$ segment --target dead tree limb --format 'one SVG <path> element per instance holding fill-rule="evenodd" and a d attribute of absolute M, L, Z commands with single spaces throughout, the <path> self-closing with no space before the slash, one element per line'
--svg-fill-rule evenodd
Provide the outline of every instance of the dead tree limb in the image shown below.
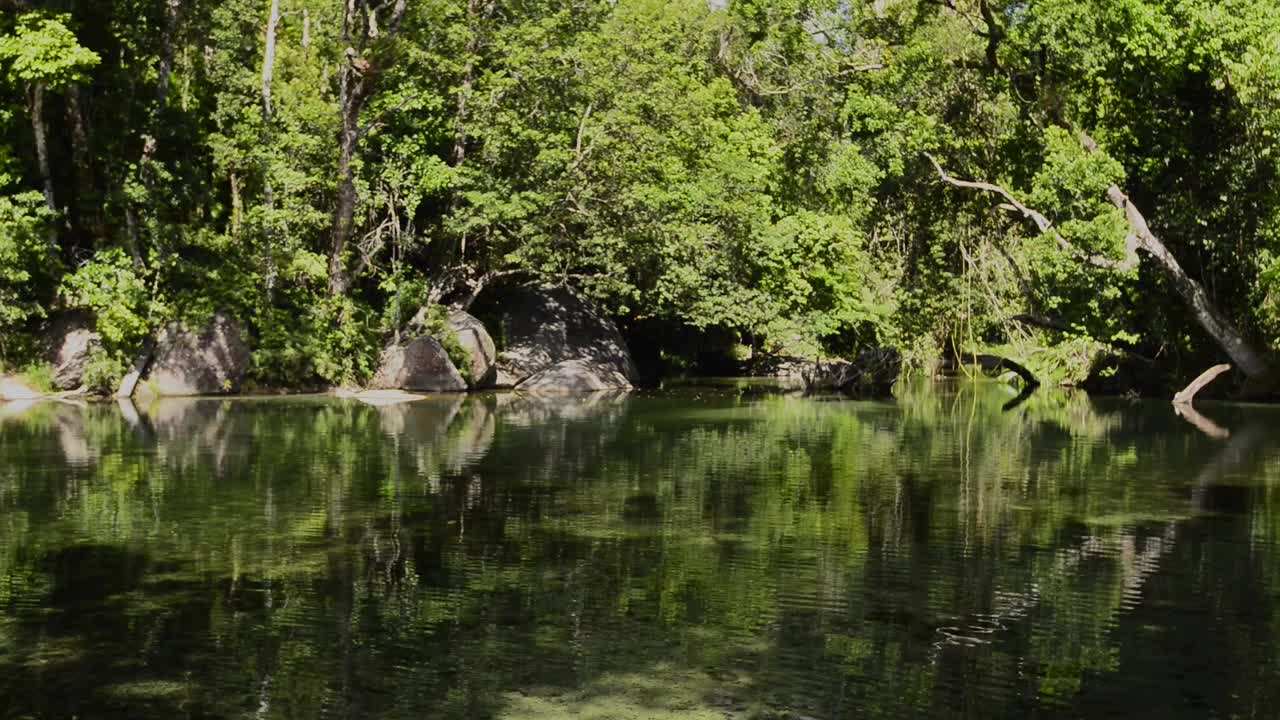
<path fill-rule="evenodd" d="M 1130 227 L 1130 240 L 1140 249 L 1146 252 L 1156 261 L 1179 295 L 1190 308 L 1197 322 L 1244 373 L 1252 380 L 1269 376 L 1270 368 L 1259 352 L 1252 347 L 1240 332 L 1214 304 L 1200 283 L 1188 275 L 1165 245 L 1151 230 L 1145 217 L 1118 186 L 1112 184 L 1107 191 L 1108 200 L 1123 212 Z M 1085 150 L 1093 154 L 1100 151 L 1096 142 L 1086 133 L 1080 132 L 1079 139 Z"/>
<path fill-rule="evenodd" d="M 1014 316 L 1009 320 L 1033 327 L 1060 332 L 1069 333 L 1074 331 L 1066 322 L 1059 319 L 1049 317 L 1032 313 L 1022 313 Z"/>
<path fill-rule="evenodd" d="M 144 340 L 142 347 L 136 357 L 130 371 L 123 379 L 115 397 L 119 399 L 131 398 L 141 377 L 146 373 L 147 368 L 151 364 L 155 349 L 155 344 L 153 339 L 149 337 Z"/>
<path fill-rule="evenodd" d="M 1195 397 L 1203 388 L 1211 383 L 1218 377 L 1231 369 L 1231 365 L 1225 364 L 1219 364 L 1205 371 L 1181 391 L 1176 394 L 1173 399 L 1173 404 L 1180 406 L 1191 405 Z"/>
<path fill-rule="evenodd" d="M 1029 386 L 1039 386 L 1040 382 L 1030 370 L 1019 363 L 1004 357 L 984 354 L 970 355 L 973 363 L 988 371 L 1010 371 L 1017 375 Z"/>

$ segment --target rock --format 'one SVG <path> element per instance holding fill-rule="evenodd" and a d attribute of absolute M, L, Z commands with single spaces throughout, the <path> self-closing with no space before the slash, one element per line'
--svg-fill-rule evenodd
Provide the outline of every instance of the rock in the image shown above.
<path fill-rule="evenodd" d="M 226 394 L 236 392 L 239 388 L 249 365 L 250 351 L 239 324 L 226 314 L 219 311 L 199 332 L 192 331 L 180 322 L 169 323 L 156 338 L 156 351 L 147 379 L 147 387 L 162 396 L 185 396 Z"/>
<path fill-rule="evenodd" d="M 608 367 L 612 372 L 590 371 L 599 381 L 611 383 L 610 388 L 628 389 L 638 381 L 638 372 L 623 338 L 615 325 L 595 309 L 587 300 L 568 288 L 544 288 L 520 287 L 501 290 L 482 297 L 477 306 L 480 317 L 491 316 L 497 320 L 496 327 L 504 342 L 504 349 L 498 354 L 495 387 L 518 387 L 542 371 L 569 360 L 588 360 L 596 368 Z M 541 380 L 542 389 L 547 388 L 550 377 Z M 555 377 L 568 377 L 561 371 Z"/>
<path fill-rule="evenodd" d="M 95 324 L 89 314 L 81 312 L 69 312 L 56 315 L 47 322 L 41 333 L 42 357 L 53 366 L 53 381 L 56 389 L 65 391 L 79 388 L 82 384 L 84 371 L 94 351 L 101 347 L 101 337 L 95 330 Z"/>
<path fill-rule="evenodd" d="M 0 377 L 0 400 L 7 401 L 12 401 L 33 400 L 43 397 L 43 393 L 31 388 L 16 378 L 11 376 Z"/>
<path fill-rule="evenodd" d="M 423 400 L 426 396 L 414 394 L 397 389 L 395 390 L 372 390 L 357 392 L 345 397 L 350 397 L 370 406 L 379 407 L 386 407 Z"/>
<path fill-rule="evenodd" d="M 389 344 L 382 353 L 379 369 L 370 385 L 371 390 L 403 390 L 417 392 L 458 392 L 466 390 L 466 383 L 440 343 L 433 337 L 424 335 L 400 344 Z"/>
<path fill-rule="evenodd" d="M 806 390 L 811 391 L 827 391 L 839 389 L 851 375 L 852 363 L 842 360 L 829 360 L 825 361 L 810 361 L 798 369 Z"/>
<path fill-rule="evenodd" d="M 894 348 L 870 350 L 863 352 L 845 369 L 839 383 L 839 389 L 846 394 L 857 397 L 883 398 L 891 395 L 893 386 L 901 374 L 903 358 L 900 352 Z"/>
<path fill-rule="evenodd" d="M 456 334 L 460 344 L 466 351 L 470 359 L 469 366 L 469 383 L 471 388 L 481 388 L 492 387 L 496 381 L 497 373 L 496 361 L 497 357 L 496 345 L 482 322 L 464 311 L 453 311 L 448 318 L 449 324 Z"/>
<path fill-rule="evenodd" d="M 519 391 L 542 393 L 590 393 L 613 390 L 632 386 L 629 379 L 612 364 L 586 359 L 573 359 L 558 363 L 536 373 L 516 386 Z"/>

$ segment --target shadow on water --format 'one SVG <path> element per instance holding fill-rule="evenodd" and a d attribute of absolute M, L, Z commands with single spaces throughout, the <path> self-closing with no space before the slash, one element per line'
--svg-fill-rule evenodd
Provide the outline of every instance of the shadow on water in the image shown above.
<path fill-rule="evenodd" d="M 367 717 L 516 718 L 1159 717 L 1252 716 L 1279 701 L 1275 600 L 1280 594 L 1280 454 L 1270 429 L 1280 417 L 1273 409 L 1217 405 L 1205 411 L 1220 434 L 1176 416 L 1167 405 L 1097 400 L 1045 390 L 1022 397 L 995 383 L 902 386 L 897 402 L 862 403 L 705 387 L 634 396 L 450 396 L 379 407 L 331 399 L 165 401 L 142 407 L 0 406 L 0 705 L 13 717 Z"/>

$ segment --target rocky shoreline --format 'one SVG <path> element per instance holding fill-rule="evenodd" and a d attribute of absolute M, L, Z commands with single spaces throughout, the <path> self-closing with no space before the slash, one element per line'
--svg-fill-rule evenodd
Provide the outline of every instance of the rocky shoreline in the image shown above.
<path fill-rule="evenodd" d="M 489 323 L 460 308 L 449 312 L 447 329 L 431 334 L 425 330 L 422 312 L 383 347 L 376 372 L 366 387 L 327 388 L 332 395 L 382 402 L 419 393 L 458 393 L 487 390 L 511 390 L 548 394 L 572 394 L 633 389 L 640 379 L 636 366 L 617 326 L 583 297 L 567 287 L 516 287 L 495 292 L 478 303 Z M 177 322 L 167 324 L 141 348 L 133 371 L 114 396 L 119 399 L 170 397 L 226 396 L 243 393 L 252 357 L 251 340 L 242 323 L 220 310 L 199 327 Z M 102 343 L 88 315 L 69 313 L 48 324 L 42 340 L 42 355 L 52 369 L 53 392 L 42 392 L 13 375 L 0 377 L 0 400 L 92 397 L 82 384 L 90 356 Z"/>

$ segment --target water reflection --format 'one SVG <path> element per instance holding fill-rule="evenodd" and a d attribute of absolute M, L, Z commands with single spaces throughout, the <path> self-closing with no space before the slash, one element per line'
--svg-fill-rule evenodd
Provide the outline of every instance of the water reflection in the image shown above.
<path fill-rule="evenodd" d="M 1203 411 L 1228 433 L 1203 433 L 1167 407 L 1044 392 L 1020 400 L 996 384 L 903 387 L 897 402 L 863 403 L 703 389 L 571 400 L 509 394 L 374 405 L 352 400 L 168 400 L 145 406 L 0 405 L 0 705 L 13 717 L 522 717 L 646 718 L 1077 717 L 1266 717 L 1280 696 L 1276 667 L 1280 458 L 1272 409 L 1220 406 Z"/>

